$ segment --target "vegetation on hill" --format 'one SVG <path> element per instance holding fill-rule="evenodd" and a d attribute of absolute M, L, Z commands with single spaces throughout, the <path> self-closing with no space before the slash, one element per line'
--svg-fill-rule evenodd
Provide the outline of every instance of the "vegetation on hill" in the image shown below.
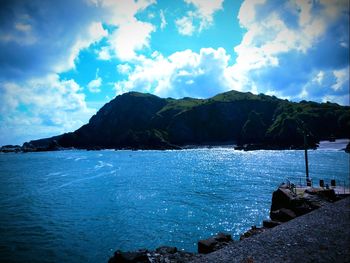
<path fill-rule="evenodd" d="M 239 145 L 250 144 L 258 145 L 259 148 L 276 149 L 301 148 L 304 144 L 304 135 L 306 135 L 309 147 L 313 147 L 321 140 L 333 138 L 350 138 L 350 107 L 342 106 L 332 103 L 319 103 L 303 101 L 299 103 L 291 102 L 262 94 L 258 95 L 233 91 L 229 91 L 207 99 L 195 99 L 191 98 L 175 99 L 169 98 L 165 99 L 149 94 L 131 92 L 118 96 L 104 106 L 92 117 L 88 123 L 75 131 L 51 138 L 33 141 L 23 144 L 26 148 L 65 147 L 73 147 L 87 149 L 112 148 L 119 149 L 123 148 L 140 149 L 163 149 L 176 148 L 186 145 L 198 145 L 230 143 L 235 143 Z"/>

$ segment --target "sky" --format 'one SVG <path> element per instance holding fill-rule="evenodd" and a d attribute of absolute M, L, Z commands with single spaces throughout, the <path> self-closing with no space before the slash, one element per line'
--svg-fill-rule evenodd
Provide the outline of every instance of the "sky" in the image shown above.
<path fill-rule="evenodd" d="M 182 98 L 187 97 L 207 98 L 222 92 L 233 90 L 271 95 L 294 101 L 309 100 L 320 102 L 331 102 L 349 106 L 349 4 L 347 0 L 270 0 L 59 0 L 0 0 L 0 145 L 11 144 L 21 144 L 26 141 L 47 137 L 73 131 L 88 122 L 89 118 L 101 107 L 116 96 L 131 91 L 147 92 L 162 97 Z"/>

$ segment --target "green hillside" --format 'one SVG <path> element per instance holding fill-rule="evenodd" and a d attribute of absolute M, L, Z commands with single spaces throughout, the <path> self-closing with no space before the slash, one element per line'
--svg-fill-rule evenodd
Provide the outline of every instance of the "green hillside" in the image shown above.
<path fill-rule="evenodd" d="M 149 94 L 131 92 L 118 96 L 101 108 L 90 120 L 87 124 L 73 132 L 51 138 L 33 141 L 24 145 L 28 148 L 42 148 L 52 143 L 61 147 L 73 147 L 87 149 L 112 148 L 119 149 L 125 148 L 134 149 L 162 149 L 177 148 L 187 145 L 198 145 L 232 143 L 239 145 L 252 144 L 259 148 L 276 149 L 301 148 L 304 144 L 304 134 L 307 135 L 309 147 L 315 147 L 320 140 L 335 138 L 350 138 L 350 108 L 332 103 L 319 103 L 303 101 L 299 103 L 291 102 L 262 94 L 258 95 L 233 91 L 229 91 L 207 99 L 197 99 L 191 98 L 175 99 L 169 98 L 165 99 Z"/>

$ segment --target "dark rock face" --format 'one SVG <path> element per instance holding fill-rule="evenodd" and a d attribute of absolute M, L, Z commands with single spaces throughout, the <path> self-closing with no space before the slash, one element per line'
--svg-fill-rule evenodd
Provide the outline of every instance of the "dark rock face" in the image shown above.
<path fill-rule="evenodd" d="M 195 256 L 195 254 L 183 251 L 179 251 L 176 247 L 171 247 L 163 246 L 156 249 L 155 252 L 152 252 L 148 254 L 149 258 L 150 261 L 156 263 L 181 263 L 190 262 Z"/>
<path fill-rule="evenodd" d="M 345 150 L 346 153 L 350 153 L 350 142 L 349 142 L 346 147 Z"/>
<path fill-rule="evenodd" d="M 150 262 L 147 256 L 147 250 L 141 250 L 134 252 L 123 252 L 119 250 L 115 252 L 113 257 L 109 259 L 108 263 L 146 263 Z"/>
<path fill-rule="evenodd" d="M 165 255 L 166 254 L 174 254 L 179 251 L 177 249 L 176 247 L 163 246 L 156 249 L 156 251 L 157 253 Z"/>
<path fill-rule="evenodd" d="M 119 250 L 116 251 L 113 256 L 109 259 L 108 263 L 143 263 L 147 262 L 158 263 L 182 263 L 189 262 L 199 255 L 192 253 L 183 251 L 179 251 L 176 247 L 163 246 L 151 251 L 143 249 L 137 251 L 129 252 L 123 252 Z M 198 243 L 198 253 L 205 254 L 218 250 L 224 247 L 233 242 L 231 235 L 223 233 L 218 234 L 205 240 L 200 240 Z"/>
<path fill-rule="evenodd" d="M 0 152 L 8 153 L 11 152 L 20 152 L 21 150 L 21 146 L 17 145 L 5 145 L 1 147 L 0 148 Z"/>
<path fill-rule="evenodd" d="M 320 139 L 327 138 L 332 134 L 337 138 L 348 138 L 350 133 L 350 107 L 327 103 L 320 104 L 312 102 L 294 103 L 274 97 L 231 91 L 206 99 L 199 99 L 185 98 L 176 100 L 171 98 L 163 99 L 153 95 L 134 92 L 127 93 L 119 96 L 103 106 L 89 121 L 90 122 L 75 131 L 50 138 L 32 141 L 23 145 L 23 149 L 30 151 L 56 150 L 61 148 L 98 149 L 104 148 L 115 149 L 177 149 L 185 145 L 208 145 L 214 143 L 229 143 L 236 142 L 240 145 L 236 149 L 252 150 L 261 149 L 300 149 L 304 146 L 303 133 L 297 124 L 302 122 L 306 131 L 311 134 L 308 140 L 308 147 L 314 148 Z"/>
<path fill-rule="evenodd" d="M 315 195 L 320 197 L 321 198 L 325 200 L 332 201 L 336 201 L 337 199 L 335 192 L 333 189 L 325 189 L 319 190 L 317 189 L 312 191 L 310 190 L 306 190 L 305 192 L 311 195 Z"/>
<path fill-rule="evenodd" d="M 281 222 L 270 220 L 264 220 L 263 223 L 263 227 L 267 228 L 271 228 L 275 227 L 282 224 L 281 223 Z"/>
<path fill-rule="evenodd" d="M 109 259 L 108 263 L 182 263 L 189 262 L 196 256 L 192 253 L 180 251 L 175 247 L 162 246 L 153 251 L 144 250 L 140 250 L 133 252 L 123 252 L 119 250 L 114 253 L 114 256 Z"/>
<path fill-rule="evenodd" d="M 265 231 L 266 230 L 265 228 L 261 228 L 254 226 L 252 226 L 250 230 L 246 231 L 243 235 L 240 236 L 240 241 L 250 237 L 261 233 Z"/>
<path fill-rule="evenodd" d="M 271 219 L 274 220 L 282 222 L 286 222 L 295 218 L 296 218 L 296 215 L 292 210 L 284 208 L 281 208 L 281 209 L 273 211 L 270 214 Z"/>
<path fill-rule="evenodd" d="M 198 241 L 198 253 L 203 254 L 207 254 L 213 252 L 222 248 L 232 242 L 233 242 L 231 235 L 222 233 L 220 233 L 215 236 L 211 237 L 207 239 L 201 240 Z"/>
<path fill-rule="evenodd" d="M 274 211 L 283 208 L 287 208 L 291 207 L 293 201 L 296 197 L 296 194 L 295 194 L 289 189 L 283 186 L 282 186 L 277 189 L 277 190 L 273 192 L 272 198 L 271 211 Z"/>

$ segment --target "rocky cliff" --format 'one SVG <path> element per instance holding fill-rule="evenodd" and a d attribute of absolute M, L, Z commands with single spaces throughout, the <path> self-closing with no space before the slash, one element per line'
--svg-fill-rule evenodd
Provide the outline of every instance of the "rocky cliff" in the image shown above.
<path fill-rule="evenodd" d="M 307 134 L 309 147 L 314 147 L 319 140 L 333 138 L 350 138 L 350 107 L 329 103 L 302 102 L 296 103 L 270 96 L 231 91 L 206 99 L 183 98 L 183 99 L 160 98 L 155 95 L 132 92 L 118 96 L 104 106 L 91 118 L 87 124 L 73 132 L 49 138 L 32 141 L 23 145 L 26 150 L 51 150 L 70 147 L 85 149 L 95 149 L 106 148 L 121 149 L 125 148 L 134 149 L 166 149 L 179 148 L 185 145 L 201 145 L 230 143 L 234 142 L 239 145 L 252 144 L 257 148 L 278 149 L 301 148 L 304 144 L 304 134 Z"/>

